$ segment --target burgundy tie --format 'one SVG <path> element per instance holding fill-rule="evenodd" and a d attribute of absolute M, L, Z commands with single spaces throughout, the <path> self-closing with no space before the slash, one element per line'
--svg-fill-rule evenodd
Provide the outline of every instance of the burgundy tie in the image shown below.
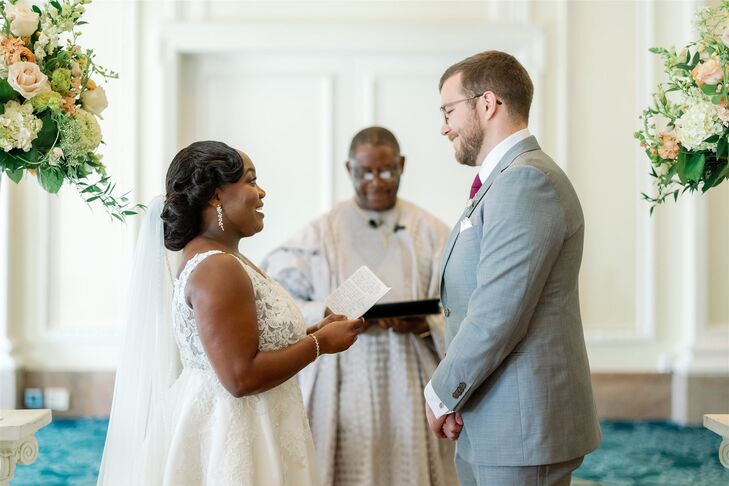
<path fill-rule="evenodd" d="M 477 174 L 472 184 L 470 192 L 470 199 L 473 199 L 475 195 L 478 191 L 481 188 L 482 184 L 481 180 L 478 174 Z"/>

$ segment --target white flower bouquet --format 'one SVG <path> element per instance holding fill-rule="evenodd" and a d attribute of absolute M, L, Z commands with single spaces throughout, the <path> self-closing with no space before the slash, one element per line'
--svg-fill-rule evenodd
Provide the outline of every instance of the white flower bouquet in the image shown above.
<path fill-rule="evenodd" d="M 651 175 L 655 179 L 656 195 L 643 194 L 644 199 L 652 203 L 650 211 L 670 197 L 675 200 L 684 192 L 700 190 L 704 193 L 729 178 L 729 66 L 729 0 L 722 0 L 719 6 L 698 11 L 695 22 L 699 39 L 680 50 L 675 49 L 653 48 L 652 52 L 663 58 L 668 81 L 659 85 L 657 92 L 653 94 L 653 105 L 642 112 L 643 129 L 635 133 L 651 162 Z"/>
<path fill-rule="evenodd" d="M 127 195 L 114 195 L 115 187 L 107 173 L 98 150 L 102 140 L 102 132 L 97 120 L 107 105 L 106 93 L 91 77 L 98 76 L 105 79 L 116 78 L 116 74 L 96 64 L 92 50 L 83 51 L 76 41 L 80 35 L 76 28 L 86 23 L 80 20 L 90 0 L 53 0 L 41 6 L 21 3 L 25 0 L 0 0 L 2 28 L 0 32 L 0 176 L 4 173 L 15 183 L 19 183 L 26 171 L 35 175 L 41 186 L 50 193 L 57 193 L 65 181 L 75 186 L 87 203 L 99 202 L 111 216 L 121 221 L 141 209 L 141 205 L 130 206 Z"/>

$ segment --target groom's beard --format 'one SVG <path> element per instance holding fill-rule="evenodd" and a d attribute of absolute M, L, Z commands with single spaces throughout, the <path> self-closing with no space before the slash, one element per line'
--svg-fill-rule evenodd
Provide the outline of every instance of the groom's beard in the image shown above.
<path fill-rule="evenodd" d="M 477 159 L 483 143 L 484 135 L 479 117 L 473 117 L 473 122 L 459 133 L 460 143 L 455 152 L 455 157 L 458 162 L 464 165 L 471 166 L 476 166 L 478 161 Z"/>

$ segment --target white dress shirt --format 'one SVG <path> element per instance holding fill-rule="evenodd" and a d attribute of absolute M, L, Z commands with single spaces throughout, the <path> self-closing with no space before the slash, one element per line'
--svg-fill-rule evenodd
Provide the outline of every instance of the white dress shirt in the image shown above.
<path fill-rule="evenodd" d="M 480 167 L 478 175 L 482 183 L 486 181 L 503 157 L 518 143 L 532 135 L 527 127 L 512 134 L 497 144 L 487 155 Z M 439 418 L 445 414 L 454 412 L 447 408 L 437 395 L 429 381 L 424 390 L 424 395 L 427 402 L 436 418 Z"/>

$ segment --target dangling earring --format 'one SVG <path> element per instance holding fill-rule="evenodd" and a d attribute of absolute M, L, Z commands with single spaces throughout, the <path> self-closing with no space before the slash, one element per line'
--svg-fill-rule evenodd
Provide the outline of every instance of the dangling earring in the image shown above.
<path fill-rule="evenodd" d="M 221 231 L 225 231 L 224 228 L 222 215 L 223 215 L 222 207 L 219 203 L 216 208 L 218 219 L 218 226 L 220 227 Z"/>

